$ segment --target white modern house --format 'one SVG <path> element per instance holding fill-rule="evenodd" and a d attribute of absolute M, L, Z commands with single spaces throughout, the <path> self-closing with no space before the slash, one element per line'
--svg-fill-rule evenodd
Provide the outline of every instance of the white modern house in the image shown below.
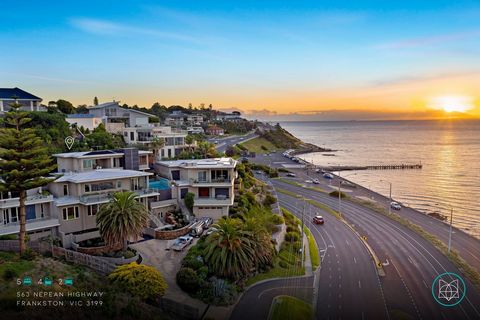
<path fill-rule="evenodd" d="M 151 204 L 158 201 L 160 194 L 159 190 L 149 188 L 150 178 L 153 174 L 145 171 L 148 167 L 148 158 L 151 152 L 147 151 L 140 151 L 134 148 L 129 148 L 118 150 L 106 150 L 86 152 L 77 152 L 54 154 L 57 159 L 59 177 L 47 187 L 53 195 L 53 213 L 59 219 L 58 234 L 64 246 L 68 247 L 73 243 L 77 243 L 81 241 L 99 237 L 95 216 L 102 204 L 109 202 L 115 192 L 124 191 L 132 191 L 136 193 L 139 201 L 151 210 Z"/>
<path fill-rule="evenodd" d="M 176 157 L 183 150 L 188 147 L 194 147 L 192 146 L 188 146 L 185 142 L 185 137 L 188 135 L 187 131 L 167 126 L 159 126 L 155 124 L 151 124 L 148 126 L 124 128 L 123 134 L 125 142 L 129 144 L 144 144 L 148 149 L 153 151 L 154 155 L 154 159 L 158 161 L 163 159 Z M 164 140 L 164 146 L 160 148 L 155 146 L 155 141 L 159 140 Z"/>
<path fill-rule="evenodd" d="M 82 127 L 86 129 L 92 130 L 98 127 L 102 122 L 102 118 L 98 117 L 97 117 L 93 114 L 68 114 L 65 120 L 71 125 L 75 125 L 79 128 Z"/>
<path fill-rule="evenodd" d="M 128 109 L 120 107 L 119 102 L 113 101 L 89 107 L 89 114 L 93 115 L 97 118 L 101 118 L 107 131 L 118 134 L 122 134 L 125 127 L 139 127 L 149 125 L 149 118 L 154 116 L 150 114 L 133 109 Z"/>
<path fill-rule="evenodd" d="M 28 111 L 46 111 L 46 108 L 41 105 L 42 99 L 34 95 L 19 88 L 15 87 L 16 88 L 0 88 L 0 114 L 1 114 L 10 110 L 10 105 L 16 103 L 21 105 L 21 110 Z"/>
<path fill-rule="evenodd" d="M 206 216 L 218 219 L 223 216 L 228 216 L 229 208 L 233 205 L 234 199 L 234 181 L 237 176 L 236 167 L 237 161 L 231 158 L 217 158 L 213 159 L 180 160 L 170 161 L 162 161 L 154 163 L 154 169 L 157 174 L 172 181 L 174 187 L 172 191 L 172 197 L 182 202 L 188 192 L 193 193 L 195 197 L 194 199 L 193 214 L 197 217 L 202 217 Z"/>

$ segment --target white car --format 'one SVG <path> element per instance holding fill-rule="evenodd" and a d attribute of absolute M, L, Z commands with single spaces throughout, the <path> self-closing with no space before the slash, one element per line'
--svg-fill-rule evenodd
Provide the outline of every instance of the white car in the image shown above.
<path fill-rule="evenodd" d="M 334 176 L 330 173 L 324 173 L 323 176 L 324 178 L 329 179 L 334 179 Z"/>
<path fill-rule="evenodd" d="M 395 210 L 401 210 L 402 206 L 397 202 L 394 201 L 390 203 L 390 207 Z"/>
<path fill-rule="evenodd" d="M 313 182 L 315 184 L 320 184 L 320 181 L 318 179 L 314 179 Z"/>
<path fill-rule="evenodd" d="M 289 177 L 296 177 L 296 174 L 289 172 L 289 174 L 288 172 L 286 176 Z"/>
<path fill-rule="evenodd" d="M 193 239 L 193 237 L 191 236 L 185 235 L 187 236 L 181 236 L 177 238 L 173 244 L 169 249 L 171 249 L 175 251 L 183 251 L 185 248 L 186 247 L 192 243 Z"/>
<path fill-rule="evenodd" d="M 305 180 L 305 183 L 313 183 L 313 181 L 311 180 Z"/>

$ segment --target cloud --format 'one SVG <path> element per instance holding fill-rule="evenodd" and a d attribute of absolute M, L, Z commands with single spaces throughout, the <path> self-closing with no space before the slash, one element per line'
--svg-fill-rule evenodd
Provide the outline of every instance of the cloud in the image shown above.
<path fill-rule="evenodd" d="M 439 119 L 445 118 L 446 115 L 444 111 L 440 110 L 431 110 L 416 112 L 387 111 L 375 110 L 338 110 L 332 109 L 330 110 L 318 110 L 303 112 L 286 113 L 282 114 L 274 112 L 269 113 L 264 110 L 249 110 L 249 112 L 245 114 L 246 118 L 254 120 L 269 121 L 275 122 L 280 121 L 350 121 L 354 120 L 363 121 L 392 120 L 416 120 Z M 451 118 L 458 117 L 470 117 L 470 115 L 463 113 L 451 113 L 447 115 Z"/>
<path fill-rule="evenodd" d="M 82 18 L 74 18 L 70 20 L 70 24 L 74 27 L 85 32 L 100 35 L 143 35 L 178 41 L 187 42 L 198 44 L 203 44 L 205 41 L 199 38 L 179 33 L 162 31 L 157 29 L 138 27 L 125 24 L 122 24 L 100 19 Z"/>
<path fill-rule="evenodd" d="M 462 32 L 454 33 L 439 35 L 424 37 L 420 37 L 402 40 L 384 43 L 379 45 L 376 45 L 375 48 L 380 49 L 388 49 L 392 50 L 399 49 L 404 49 L 431 46 L 437 44 L 441 44 L 453 42 L 466 39 L 475 38 L 480 36 L 480 30 L 471 30 Z"/>

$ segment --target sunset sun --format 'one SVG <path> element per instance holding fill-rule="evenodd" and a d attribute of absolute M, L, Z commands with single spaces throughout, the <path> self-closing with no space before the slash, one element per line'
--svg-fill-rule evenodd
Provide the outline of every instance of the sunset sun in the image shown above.
<path fill-rule="evenodd" d="M 474 105 L 472 98 L 467 96 L 442 96 L 434 98 L 430 101 L 429 106 L 433 109 L 442 110 L 448 113 L 455 112 L 465 113 L 469 110 L 473 109 Z"/>

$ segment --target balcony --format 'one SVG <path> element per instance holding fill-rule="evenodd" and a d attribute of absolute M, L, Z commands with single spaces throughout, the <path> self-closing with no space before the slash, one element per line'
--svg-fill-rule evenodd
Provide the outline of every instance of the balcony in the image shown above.
<path fill-rule="evenodd" d="M 49 194 L 37 194 L 33 195 L 27 196 L 26 203 L 26 205 L 31 205 L 41 203 L 49 202 L 53 201 L 53 195 Z M 16 198 L 1 199 L 0 202 L 0 208 L 4 208 L 17 207 L 20 205 L 19 202 L 19 198 L 18 197 Z"/>
<path fill-rule="evenodd" d="M 229 178 L 217 178 L 213 179 L 208 179 L 202 180 L 194 179 L 190 179 L 190 184 L 193 186 L 204 186 L 208 185 L 217 186 L 231 186 L 233 182 L 233 179 Z"/>
<path fill-rule="evenodd" d="M 148 188 L 148 189 L 135 190 L 134 192 L 140 197 L 143 197 L 156 196 L 160 195 L 159 191 L 156 189 L 152 189 Z"/>
<path fill-rule="evenodd" d="M 225 206 L 229 206 L 233 205 L 233 200 L 232 198 L 220 197 L 214 198 L 208 197 L 202 198 L 204 197 L 194 198 L 194 206 Z"/>
<path fill-rule="evenodd" d="M 26 228 L 27 232 L 32 231 L 51 228 L 51 227 L 55 227 L 60 225 L 59 220 L 55 218 L 47 217 L 43 217 L 45 218 L 34 219 L 26 221 Z M 2 224 L 0 227 L 0 235 L 14 234 L 19 232 L 19 222 L 13 222 L 15 223 Z"/>
<path fill-rule="evenodd" d="M 80 196 L 79 199 L 81 203 L 86 205 L 104 203 L 108 202 L 112 199 L 113 195 L 113 193 L 103 193 L 105 194 L 86 195 Z"/>

